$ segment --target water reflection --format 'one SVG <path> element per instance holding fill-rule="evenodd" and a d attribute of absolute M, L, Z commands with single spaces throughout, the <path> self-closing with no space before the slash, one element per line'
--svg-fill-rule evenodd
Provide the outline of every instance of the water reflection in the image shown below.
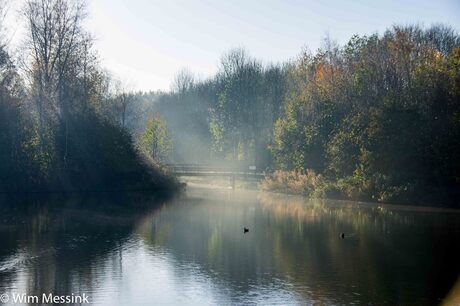
<path fill-rule="evenodd" d="M 145 212 L 152 209 L 151 200 L 143 196 L 131 195 L 117 198 L 102 196 L 87 198 L 65 198 L 60 197 L 31 199 L 23 197 L 3 200 L 0 206 L 0 293 L 8 292 L 10 297 L 15 293 L 41 296 L 44 293 L 52 293 L 56 295 L 66 295 L 72 293 L 94 292 L 98 290 L 100 276 L 106 273 L 117 276 L 121 275 L 121 262 L 122 250 L 129 241 L 136 222 Z"/>
<path fill-rule="evenodd" d="M 166 207 L 154 217 L 145 223 L 140 230 L 146 242 L 167 249 L 179 262 L 196 264 L 217 283 L 228 290 L 228 298 L 233 303 L 251 300 L 254 296 L 256 301 L 293 301 L 322 302 L 326 304 L 358 303 L 363 304 L 436 304 L 448 293 L 460 272 L 460 250 L 457 242 L 460 236 L 460 214 L 416 210 L 400 209 L 396 206 L 387 206 L 327 201 L 307 201 L 301 198 L 263 194 L 256 199 L 239 195 L 232 199 L 231 193 L 212 196 L 208 193 L 202 201 L 199 195 L 192 205 L 189 199 L 172 207 Z M 242 235 L 242 229 L 245 225 L 251 228 L 249 235 Z M 340 232 L 346 233 L 346 239 L 339 239 Z"/>
<path fill-rule="evenodd" d="M 49 200 L 32 204 L 0 206 L 0 292 L 38 294 L 52 292 L 56 294 L 87 293 L 96 305 L 145 305 L 272 304 L 372 304 L 381 305 L 410 304 L 427 305 L 438 304 L 448 293 L 459 276 L 460 259 L 460 214 L 440 211 L 424 211 L 387 206 L 327 201 L 308 201 L 301 198 L 251 192 L 233 192 L 226 190 L 193 188 L 187 194 L 164 205 L 143 198 L 108 200 L 95 199 Z M 249 233 L 243 235 L 243 227 L 249 227 Z M 345 232 L 345 240 L 338 237 L 341 232 Z"/>
<path fill-rule="evenodd" d="M 261 200 L 262 206 L 274 213 L 276 226 L 282 234 L 280 249 L 282 256 L 285 270 L 292 275 L 294 280 L 300 284 L 307 284 L 315 292 L 322 292 L 338 302 L 356 302 L 370 304 L 435 304 L 445 296 L 459 274 L 460 269 L 459 260 L 460 251 L 457 242 L 460 232 L 459 215 L 428 212 L 399 210 L 395 207 L 327 201 L 312 201 L 308 203 L 298 198 L 274 197 L 263 196 Z M 339 232 L 346 232 L 346 239 L 336 239 Z M 298 266 L 297 262 L 302 262 L 302 267 Z"/>

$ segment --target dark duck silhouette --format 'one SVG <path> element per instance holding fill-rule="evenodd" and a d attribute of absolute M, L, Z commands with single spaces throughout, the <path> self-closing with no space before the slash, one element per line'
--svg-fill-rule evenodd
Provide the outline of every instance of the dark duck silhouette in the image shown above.
<path fill-rule="evenodd" d="M 250 231 L 249 230 L 249 229 L 245 227 L 244 228 L 244 234 Z"/>
<path fill-rule="evenodd" d="M 340 238 L 343 239 L 345 238 L 345 233 L 342 232 L 340 235 Z"/>

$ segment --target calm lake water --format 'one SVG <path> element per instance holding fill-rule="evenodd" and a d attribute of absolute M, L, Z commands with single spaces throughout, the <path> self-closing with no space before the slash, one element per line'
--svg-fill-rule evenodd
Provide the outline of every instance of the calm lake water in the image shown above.
<path fill-rule="evenodd" d="M 0 294 L 5 293 L 11 298 L 16 294 L 41 295 L 49 292 L 57 295 L 86 294 L 94 305 L 243 305 L 251 304 L 308 305 L 438 305 L 451 292 L 460 290 L 452 289 L 458 280 L 460 269 L 460 213 L 447 211 L 348 202 L 312 201 L 300 198 L 246 191 L 189 187 L 186 194 L 164 203 L 152 203 L 140 197 L 118 198 L 114 200 L 89 198 L 33 200 L 13 200 L 0 206 Z M 243 227 L 248 227 L 250 232 L 243 234 Z M 343 231 L 345 239 L 339 237 Z"/>

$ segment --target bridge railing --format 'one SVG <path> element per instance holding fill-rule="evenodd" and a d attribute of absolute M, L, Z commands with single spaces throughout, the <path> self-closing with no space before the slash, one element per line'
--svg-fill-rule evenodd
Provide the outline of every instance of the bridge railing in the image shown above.
<path fill-rule="evenodd" d="M 218 165 L 196 164 L 166 164 L 167 168 L 173 173 L 177 175 L 205 176 L 241 176 L 250 177 L 261 178 L 265 177 L 265 173 L 257 170 L 255 167 L 240 165 L 235 166 L 231 165 Z"/>

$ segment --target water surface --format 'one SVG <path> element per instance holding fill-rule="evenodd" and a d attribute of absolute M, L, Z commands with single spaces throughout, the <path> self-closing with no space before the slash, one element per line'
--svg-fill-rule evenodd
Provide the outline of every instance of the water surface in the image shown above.
<path fill-rule="evenodd" d="M 441 303 L 457 281 L 460 270 L 460 212 L 347 202 L 308 200 L 296 197 L 246 191 L 190 187 L 186 194 L 168 202 L 157 202 L 139 197 L 113 200 L 75 197 L 68 199 L 14 200 L 0 205 L 0 293 L 39 295 L 46 292 L 61 295 L 86 293 L 94 305 L 243 305 L 251 304 L 308 305 L 312 304 L 341 305 L 435 305 Z M 242 227 L 248 227 L 250 231 L 244 235 Z M 345 239 L 340 239 L 340 233 L 345 233 Z"/>

